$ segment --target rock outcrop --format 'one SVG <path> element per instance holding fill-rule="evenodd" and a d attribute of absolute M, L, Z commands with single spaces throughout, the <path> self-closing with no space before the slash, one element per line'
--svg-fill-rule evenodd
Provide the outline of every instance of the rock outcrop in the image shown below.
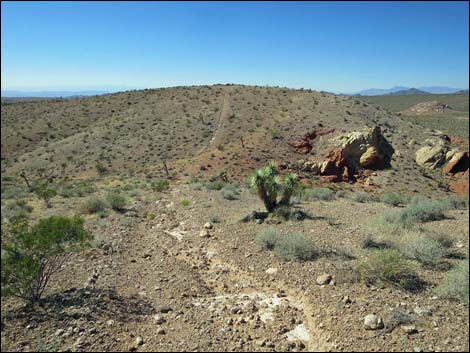
<path fill-rule="evenodd" d="M 332 133 L 336 130 L 333 128 L 318 127 L 306 133 L 301 137 L 295 140 L 287 143 L 292 147 L 299 153 L 304 154 L 309 154 L 313 147 L 312 145 L 312 141 L 321 136 Z"/>
<path fill-rule="evenodd" d="M 377 126 L 373 128 L 367 128 L 362 131 L 353 131 L 330 139 L 327 144 L 331 149 L 327 154 L 322 157 L 313 157 L 307 160 L 298 161 L 297 167 L 304 171 L 323 176 L 323 179 L 329 181 L 355 180 L 355 176 L 363 169 L 374 170 L 379 170 L 389 167 L 394 150 L 390 144 L 382 134 L 380 127 Z"/>
<path fill-rule="evenodd" d="M 425 142 L 426 145 L 417 150 L 415 154 L 415 160 L 417 164 L 428 169 L 435 170 L 442 167 L 446 162 L 446 156 L 449 150 L 449 147 L 446 140 L 442 139 L 427 139 Z"/>

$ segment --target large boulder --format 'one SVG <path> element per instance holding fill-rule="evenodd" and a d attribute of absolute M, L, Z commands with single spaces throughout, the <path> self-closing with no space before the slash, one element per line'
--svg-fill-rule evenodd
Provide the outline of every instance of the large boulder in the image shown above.
<path fill-rule="evenodd" d="M 360 167 L 367 169 L 383 169 L 389 167 L 394 150 L 391 144 L 384 137 L 379 126 L 376 126 L 372 128 L 367 128 L 362 131 L 354 131 L 339 137 L 340 146 L 342 153 L 342 157 L 350 168 L 357 169 Z"/>
<path fill-rule="evenodd" d="M 464 152 L 457 150 L 452 150 L 456 152 L 447 154 L 449 162 L 444 166 L 443 171 L 444 173 L 451 174 L 464 173 L 468 173 L 469 167 L 469 157 L 468 152 Z"/>
<path fill-rule="evenodd" d="M 447 154 L 449 149 L 447 143 L 444 139 L 429 139 L 425 141 L 426 145 L 417 150 L 415 154 L 415 159 L 417 164 L 428 169 L 435 170 L 442 167 L 445 163 L 447 159 Z"/>

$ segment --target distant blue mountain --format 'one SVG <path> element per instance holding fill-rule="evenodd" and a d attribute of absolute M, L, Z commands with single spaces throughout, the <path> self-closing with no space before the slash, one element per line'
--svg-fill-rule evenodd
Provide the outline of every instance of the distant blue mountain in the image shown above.
<path fill-rule="evenodd" d="M 351 94 L 352 95 L 371 96 L 382 95 L 386 95 L 393 94 L 400 91 L 407 91 L 415 88 L 411 87 L 406 87 L 398 86 L 388 89 L 367 89 Z M 433 94 L 450 94 L 455 93 L 463 89 L 457 88 L 446 87 L 436 86 L 432 86 L 430 87 L 418 87 L 417 89 L 418 91 Z M 424 93 L 419 93 L 422 94 Z"/>
<path fill-rule="evenodd" d="M 30 91 L 8 90 L 1 90 L 1 97 L 49 97 L 53 98 L 58 97 L 72 97 L 89 96 L 105 94 L 110 92 L 104 91 L 91 91 L 93 90 L 85 91 Z"/>

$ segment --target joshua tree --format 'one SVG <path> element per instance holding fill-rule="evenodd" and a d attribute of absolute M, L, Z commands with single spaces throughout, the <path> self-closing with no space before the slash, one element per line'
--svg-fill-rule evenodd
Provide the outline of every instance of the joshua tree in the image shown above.
<path fill-rule="evenodd" d="M 279 205 L 288 205 L 291 196 L 292 196 L 299 185 L 298 175 L 291 173 L 286 175 L 283 181 L 281 181 L 277 167 L 272 161 L 266 166 L 255 171 L 250 180 L 250 184 L 253 189 L 255 189 L 259 197 L 263 202 L 267 211 L 270 213 L 274 211 Z M 281 193 L 281 198 L 279 202 L 277 201 L 278 193 Z"/>

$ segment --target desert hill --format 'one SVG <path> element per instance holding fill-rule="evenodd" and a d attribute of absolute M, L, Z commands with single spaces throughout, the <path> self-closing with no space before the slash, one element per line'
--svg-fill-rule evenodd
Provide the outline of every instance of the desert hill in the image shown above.
<path fill-rule="evenodd" d="M 2 103 L 2 167 L 6 174 L 14 174 L 23 171 L 32 176 L 46 175 L 61 178 L 66 176 L 86 178 L 97 174 L 96 165 L 101 164 L 111 173 L 128 173 L 151 177 L 166 176 L 163 160 L 168 165 L 168 173 L 178 178 L 209 177 L 223 173 L 241 181 L 255 168 L 273 159 L 280 163 L 292 163 L 310 156 L 324 155 L 327 151 L 321 142 L 307 156 L 291 146 L 293 141 L 319 127 L 335 130 L 331 137 L 377 125 L 395 150 L 391 163 L 392 168 L 381 172 L 373 183 L 383 187 L 402 188 L 410 193 L 424 186 L 432 193 L 436 186 L 430 179 L 420 175 L 419 168 L 414 161 L 417 145 L 436 133 L 404 120 L 394 113 L 352 97 L 338 96 L 321 92 L 270 87 L 231 85 L 214 85 L 131 91 L 92 97 L 62 100 L 45 100 L 28 102 Z"/>

